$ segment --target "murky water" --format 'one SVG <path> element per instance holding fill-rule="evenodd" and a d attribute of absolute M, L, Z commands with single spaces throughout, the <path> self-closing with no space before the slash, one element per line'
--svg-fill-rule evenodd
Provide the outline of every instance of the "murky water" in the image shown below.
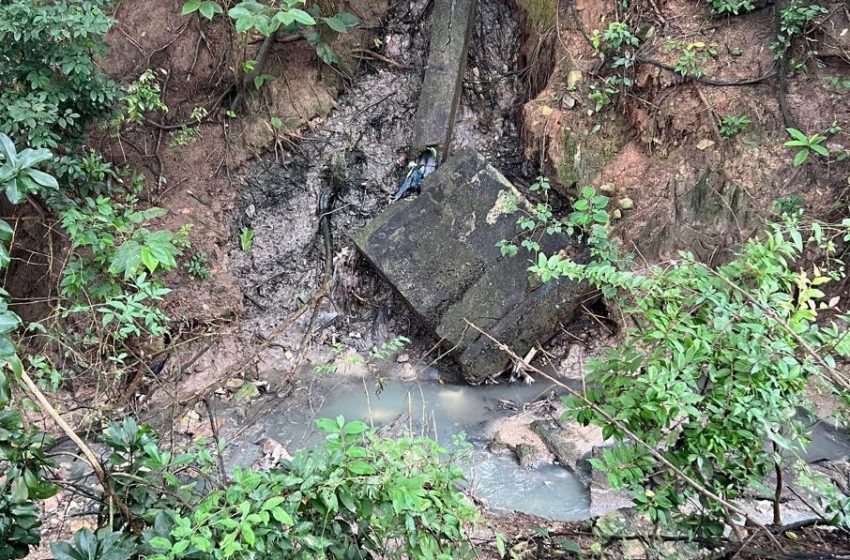
<path fill-rule="evenodd" d="M 589 497 L 584 487 L 565 469 L 556 465 L 545 465 L 532 469 L 522 469 L 512 455 L 499 455 L 488 452 L 485 447 L 493 421 L 512 412 L 507 407 L 519 407 L 549 395 L 554 388 L 541 383 L 529 385 L 519 383 L 474 387 L 427 382 L 411 383 L 398 380 L 387 380 L 380 392 L 376 394 L 375 380 L 369 380 L 364 384 L 352 381 L 341 383 L 329 392 L 313 414 L 294 411 L 270 411 L 264 421 L 265 433 L 291 449 L 315 444 L 321 436 L 312 424 L 316 417 L 334 417 L 341 415 L 350 420 L 362 420 L 378 428 L 390 424 L 402 415 L 406 415 L 402 429 L 436 438 L 441 444 L 450 446 L 453 436 L 464 432 L 473 448 L 466 470 L 471 491 L 493 511 L 517 511 L 563 521 L 587 518 L 589 510 Z"/>

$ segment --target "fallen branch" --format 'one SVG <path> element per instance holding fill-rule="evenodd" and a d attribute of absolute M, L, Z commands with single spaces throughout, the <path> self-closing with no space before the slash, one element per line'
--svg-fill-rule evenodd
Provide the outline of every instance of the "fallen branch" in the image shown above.
<path fill-rule="evenodd" d="M 77 446 L 91 466 L 99 482 L 105 493 L 118 509 L 125 521 L 135 533 L 139 533 L 142 528 L 130 512 L 128 507 L 113 489 L 109 476 L 96 456 L 89 446 L 80 438 L 52 405 L 26 372 L 22 372 L 21 379 L 29 392 L 34 396 L 40 408 L 51 417 L 70 440 Z"/>

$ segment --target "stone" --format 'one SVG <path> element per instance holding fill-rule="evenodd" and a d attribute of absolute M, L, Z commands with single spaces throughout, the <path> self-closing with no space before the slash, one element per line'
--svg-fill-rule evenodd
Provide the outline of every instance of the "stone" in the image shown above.
<path fill-rule="evenodd" d="M 263 471 L 271 469 L 277 466 L 282 462 L 288 462 L 292 461 L 292 457 L 285 448 L 285 447 L 276 440 L 269 437 L 263 437 L 255 443 L 260 447 L 262 452 L 262 456 L 254 466 L 254 470 Z"/>
<path fill-rule="evenodd" d="M 414 123 L 410 157 L 414 159 L 427 147 L 437 147 L 440 159 L 447 155 L 459 104 L 476 2 L 472 0 L 435 0 L 430 20 L 430 37 L 428 55 Z"/>
<path fill-rule="evenodd" d="M 232 378 L 225 381 L 225 386 L 227 389 L 236 390 L 244 386 L 245 382 L 242 378 Z"/>
<path fill-rule="evenodd" d="M 634 539 L 626 539 L 621 542 L 621 551 L 624 559 L 628 559 L 629 560 L 645 558 L 647 557 L 647 551 L 645 546 L 640 540 Z"/>
<path fill-rule="evenodd" d="M 515 238 L 519 233 L 514 212 L 518 206 L 531 208 L 524 196 L 477 152 L 464 151 L 453 157 L 425 179 L 421 196 L 394 203 L 353 237 L 358 249 L 396 290 L 420 319 L 444 345 L 460 366 L 467 383 L 478 384 L 504 371 L 511 359 L 488 338 L 469 325 L 473 324 L 509 346 L 517 354 L 524 355 L 537 343 L 546 343 L 557 331 L 559 326 L 570 321 L 577 306 L 593 293 L 587 285 L 563 279 L 542 284 L 528 274 L 528 254 L 503 257 L 497 243 L 501 240 Z M 565 235 L 552 235 L 541 240 L 542 250 L 551 255 L 561 250 L 580 262 L 585 254 Z"/>
<path fill-rule="evenodd" d="M 626 197 L 621 199 L 617 202 L 622 210 L 628 210 L 633 208 L 634 207 L 634 203 L 633 199 Z"/>
<path fill-rule="evenodd" d="M 568 73 L 566 83 L 567 90 L 571 91 L 575 90 L 582 81 L 583 77 L 582 72 L 577 69 L 571 69 Z"/>
<path fill-rule="evenodd" d="M 702 139 L 696 144 L 696 148 L 699 150 L 703 151 L 715 145 L 715 142 L 711 140 L 707 139 Z"/>
<path fill-rule="evenodd" d="M 601 428 L 594 426 L 583 426 L 575 422 L 570 422 L 562 424 L 552 421 L 536 420 L 531 425 L 532 431 L 539 436 L 548 449 L 556 458 L 560 464 L 571 471 L 584 486 L 589 486 L 591 481 L 591 472 L 589 462 L 585 460 L 592 452 L 595 447 L 603 444 Z"/>
<path fill-rule="evenodd" d="M 663 259 L 682 250 L 692 251 L 698 259 L 704 262 L 722 262 L 730 253 L 731 239 L 748 237 L 759 224 L 754 204 L 745 188 L 728 181 L 720 169 L 698 169 L 684 167 L 677 170 L 671 178 L 669 196 L 672 206 L 659 208 L 650 218 L 638 237 L 638 249 L 648 259 Z"/>
<path fill-rule="evenodd" d="M 521 467 L 525 469 L 535 468 L 540 462 L 540 456 L 537 449 L 531 444 L 522 443 L 514 447 L 513 451 Z"/>

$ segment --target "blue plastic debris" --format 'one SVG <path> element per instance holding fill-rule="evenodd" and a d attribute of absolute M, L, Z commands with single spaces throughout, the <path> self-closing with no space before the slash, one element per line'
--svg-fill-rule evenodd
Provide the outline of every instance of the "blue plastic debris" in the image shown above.
<path fill-rule="evenodd" d="M 393 197 L 393 200 L 398 200 L 405 196 L 408 192 L 420 192 L 423 179 L 434 171 L 437 166 L 437 150 L 434 148 L 428 148 L 419 155 L 416 161 L 408 163 L 408 172 L 404 181 Z"/>

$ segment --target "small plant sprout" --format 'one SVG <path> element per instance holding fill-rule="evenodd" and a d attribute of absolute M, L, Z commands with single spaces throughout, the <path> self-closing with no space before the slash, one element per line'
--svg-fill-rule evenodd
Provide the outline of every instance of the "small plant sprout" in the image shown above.
<path fill-rule="evenodd" d="M 731 115 L 722 118 L 720 129 L 720 134 L 726 138 L 732 138 L 747 128 L 752 122 L 750 118 L 745 115 L 737 116 Z"/>
<path fill-rule="evenodd" d="M 829 157 L 829 150 L 823 144 L 827 137 L 817 133 L 809 137 L 797 129 L 788 127 L 786 130 L 793 139 L 783 143 L 786 148 L 800 148 L 793 160 L 793 165 L 797 167 L 803 165 L 808 159 L 811 152 L 824 157 Z"/>
<path fill-rule="evenodd" d="M 504 239 L 499 241 L 496 245 L 500 250 L 501 255 L 506 258 L 510 258 L 514 256 L 518 253 L 518 249 L 516 245 Z"/>
<path fill-rule="evenodd" d="M 194 107 L 191 113 L 191 118 L 199 123 L 206 117 L 208 116 L 208 110 L 204 107 Z"/>
<path fill-rule="evenodd" d="M 251 250 L 254 240 L 254 230 L 249 227 L 243 227 L 240 231 L 240 247 L 243 252 L 247 253 Z"/>
<path fill-rule="evenodd" d="M 197 252 L 190 258 L 185 267 L 188 273 L 192 276 L 200 280 L 206 280 L 212 275 L 207 263 L 208 261 L 207 255 L 202 252 Z"/>
<path fill-rule="evenodd" d="M 532 192 L 538 192 L 547 193 L 551 188 L 550 182 L 548 178 L 544 176 L 538 176 L 535 181 L 529 187 Z"/>

